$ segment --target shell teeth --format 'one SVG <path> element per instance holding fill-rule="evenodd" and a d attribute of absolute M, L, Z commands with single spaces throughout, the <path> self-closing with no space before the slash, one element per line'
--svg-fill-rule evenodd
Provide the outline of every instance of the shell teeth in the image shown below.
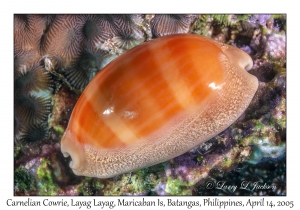
<path fill-rule="evenodd" d="M 65 152 L 63 152 L 63 156 L 65 157 L 69 157 L 70 156 L 69 153 Z"/>

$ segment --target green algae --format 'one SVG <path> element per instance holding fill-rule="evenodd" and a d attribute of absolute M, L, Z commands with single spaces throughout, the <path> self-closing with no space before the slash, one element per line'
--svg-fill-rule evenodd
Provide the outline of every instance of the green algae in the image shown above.
<path fill-rule="evenodd" d="M 15 185 L 18 189 L 18 191 L 23 192 L 27 191 L 31 191 L 36 190 L 36 182 L 34 178 L 25 168 L 21 167 L 18 167 L 14 172 L 14 183 Z"/>
<path fill-rule="evenodd" d="M 107 182 L 105 188 L 103 189 L 104 195 L 137 195 L 146 194 L 150 193 L 161 180 L 158 175 L 159 172 L 164 171 L 164 165 L 163 163 L 154 166 L 138 170 L 134 172 L 121 175 L 116 177 L 112 179 Z"/>
<path fill-rule="evenodd" d="M 209 15 L 217 24 L 227 26 L 231 25 L 230 16 L 231 15 L 225 14 L 213 14 Z"/>
<path fill-rule="evenodd" d="M 284 19 L 285 21 L 286 18 L 284 14 L 272 14 L 270 18 L 277 19 Z"/>
<path fill-rule="evenodd" d="M 94 195 L 93 194 L 93 192 L 89 183 L 90 182 L 85 182 L 81 183 L 78 187 L 78 191 L 77 189 L 79 195 L 88 196 Z"/>
<path fill-rule="evenodd" d="M 63 135 L 65 131 L 63 127 L 58 125 L 54 125 L 53 128 L 54 130 L 62 136 Z"/>
<path fill-rule="evenodd" d="M 100 190 L 104 188 L 104 185 L 101 180 L 95 180 L 92 185 L 94 189 Z"/>
<path fill-rule="evenodd" d="M 284 129 L 286 128 L 286 114 L 284 113 L 285 114 L 279 114 L 272 117 L 274 118 L 272 118 L 276 124 L 280 125 L 281 128 Z M 286 100 L 284 97 L 280 102 L 279 106 L 276 107 L 276 111 L 281 112 L 279 111 L 284 111 L 285 113 L 286 108 Z"/>
<path fill-rule="evenodd" d="M 123 174 L 125 175 L 122 175 L 120 180 L 112 181 L 109 182 L 104 190 L 104 195 L 120 195 L 133 194 L 131 195 L 142 193 L 145 191 L 144 185 L 144 180 L 143 180 L 137 175 L 136 174 L 132 175 L 128 174 Z"/>
<path fill-rule="evenodd" d="M 85 177 L 83 181 L 78 185 L 77 190 L 77 191 L 79 195 L 88 196 L 98 195 L 102 195 L 102 191 L 105 185 L 104 185 L 102 180 L 100 179 L 93 178 L 89 177 Z"/>
<path fill-rule="evenodd" d="M 224 157 L 222 161 L 222 166 L 226 168 L 228 168 L 232 165 L 234 161 L 230 158 L 228 157 Z"/>
<path fill-rule="evenodd" d="M 262 26 L 260 29 L 261 34 L 264 36 L 268 34 L 269 30 L 266 26 Z"/>
<path fill-rule="evenodd" d="M 17 144 L 19 145 L 15 145 L 14 148 L 14 159 L 18 159 L 22 154 L 22 151 L 23 149 L 21 144 Z"/>
<path fill-rule="evenodd" d="M 209 32 L 212 28 L 212 27 L 217 25 L 217 26 L 221 27 L 222 30 L 229 27 L 233 27 L 233 28 L 237 26 L 239 22 L 248 20 L 252 15 L 250 14 L 239 14 L 235 15 L 223 14 L 201 14 L 195 21 L 192 26 L 194 32 L 197 34 L 210 37 L 210 33 Z"/>
<path fill-rule="evenodd" d="M 197 156 L 197 161 L 200 162 L 203 160 L 203 156 L 202 155 L 198 155 L 200 156 Z"/>
<path fill-rule="evenodd" d="M 275 64 L 273 70 L 274 68 L 275 73 L 278 74 L 284 74 L 285 76 L 286 72 L 286 68 L 284 67 L 283 66 L 282 62 L 279 60 L 275 60 L 274 63 Z"/>
<path fill-rule="evenodd" d="M 264 130 L 265 126 L 266 125 L 262 124 L 259 120 L 254 120 L 253 123 L 254 121 L 255 125 L 253 129 L 257 132 Z"/>
<path fill-rule="evenodd" d="M 251 14 L 239 14 L 237 15 L 236 16 L 239 21 L 249 20 L 248 19 L 253 15 Z"/>
<path fill-rule="evenodd" d="M 196 183 L 190 182 L 185 182 L 179 179 L 173 179 L 172 177 L 168 177 L 167 179 L 166 188 L 165 190 L 168 195 L 184 195 L 182 196 L 192 195 L 192 189 L 188 187 L 195 185 L 194 184 Z"/>
<path fill-rule="evenodd" d="M 207 16 L 206 15 L 202 15 L 196 19 L 192 26 L 193 30 L 196 34 L 205 36 L 209 36 L 209 24 L 206 19 L 207 19 Z"/>
<path fill-rule="evenodd" d="M 59 187 L 54 183 L 52 174 L 50 168 L 49 169 L 50 162 L 49 160 L 42 158 L 44 159 L 41 159 L 39 167 L 37 169 L 37 175 L 39 180 L 37 185 L 38 187 L 38 194 L 41 195 L 48 195 L 46 196 L 53 195 L 58 195 Z"/>

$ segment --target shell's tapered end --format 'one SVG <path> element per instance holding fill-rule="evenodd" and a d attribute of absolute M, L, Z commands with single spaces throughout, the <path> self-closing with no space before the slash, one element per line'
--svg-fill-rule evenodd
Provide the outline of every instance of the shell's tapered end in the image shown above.
<path fill-rule="evenodd" d="M 70 130 L 66 130 L 62 138 L 61 143 L 61 150 L 65 158 L 66 157 L 71 156 L 72 161 L 70 162 L 70 166 L 73 171 L 76 175 L 82 175 L 82 171 L 86 170 L 85 169 L 86 161 L 84 150 L 84 146 L 81 143 L 77 141 L 75 136 L 74 136 Z"/>
<path fill-rule="evenodd" d="M 243 77 L 248 78 L 244 80 L 247 81 L 247 84 L 243 84 L 249 89 L 246 92 L 248 93 L 246 99 L 244 100 L 245 102 L 245 107 L 247 107 L 252 99 L 258 88 L 258 78 L 248 73 L 247 71 L 251 70 L 253 66 L 253 61 L 251 57 L 245 52 L 244 51 L 232 46 L 226 45 L 226 47 L 222 49 L 223 53 L 227 56 L 230 61 L 231 65 L 233 66 L 235 70 L 240 76 L 245 76 Z"/>
<path fill-rule="evenodd" d="M 253 61 L 251 57 L 245 52 L 244 51 L 239 49 L 235 47 L 229 46 L 229 45 L 227 46 L 229 47 L 224 50 L 223 51 L 228 57 L 231 62 L 232 63 L 241 67 L 247 71 L 249 71 L 253 66 Z"/>

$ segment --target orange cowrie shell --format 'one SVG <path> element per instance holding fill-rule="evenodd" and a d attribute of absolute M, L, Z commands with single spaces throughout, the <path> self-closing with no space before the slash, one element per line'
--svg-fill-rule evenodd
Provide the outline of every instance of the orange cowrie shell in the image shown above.
<path fill-rule="evenodd" d="M 77 175 L 105 178 L 146 167 L 165 161 L 182 154 L 213 137 L 228 127 L 245 111 L 256 91 L 258 86 L 258 79 L 245 71 L 252 68 L 252 60 L 249 55 L 235 47 L 229 46 L 198 35 L 186 34 L 177 34 L 155 39 L 138 46 L 121 55 L 109 64 L 100 72 L 96 76 L 86 88 L 79 99 L 74 109 L 67 128 L 61 142 L 61 150 L 65 156 L 70 155 L 72 159 L 70 166 Z"/>

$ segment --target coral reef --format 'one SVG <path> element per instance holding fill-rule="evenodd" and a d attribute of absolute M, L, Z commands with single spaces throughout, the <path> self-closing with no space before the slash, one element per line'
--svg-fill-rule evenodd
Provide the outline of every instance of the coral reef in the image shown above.
<path fill-rule="evenodd" d="M 159 14 L 154 16 L 150 22 L 150 26 L 153 36 L 153 38 L 155 38 L 171 34 L 187 33 L 189 31 L 189 27 L 194 19 L 196 15 L 182 15 L 178 14 L 168 15 L 170 14 L 163 15 L 159 15 Z"/>
<path fill-rule="evenodd" d="M 41 141 L 45 139 L 47 135 L 47 129 L 45 124 L 33 124 L 31 125 L 26 127 L 24 131 L 21 133 L 23 133 L 20 138 L 20 141 L 27 144 L 32 143 L 39 141 Z"/>
<path fill-rule="evenodd" d="M 136 14 L 132 15 L 14 15 L 14 22 L 14 165 L 14 195 L 221 195 L 286 195 L 286 23 L 286 16 L 282 14 L 271 14 L 237 15 L 233 14 L 169 15 Z M 259 79 L 259 88 L 248 108 L 235 123 L 215 137 L 182 155 L 160 164 L 107 179 L 100 179 L 76 176 L 69 167 L 70 158 L 64 158 L 60 150 L 60 141 L 68 122 L 73 109 L 83 90 L 96 74 L 112 60 L 133 47 L 148 40 L 174 33 L 194 33 L 203 35 L 218 41 L 238 47 L 248 53 L 254 61 L 254 66 L 249 72 Z"/>

